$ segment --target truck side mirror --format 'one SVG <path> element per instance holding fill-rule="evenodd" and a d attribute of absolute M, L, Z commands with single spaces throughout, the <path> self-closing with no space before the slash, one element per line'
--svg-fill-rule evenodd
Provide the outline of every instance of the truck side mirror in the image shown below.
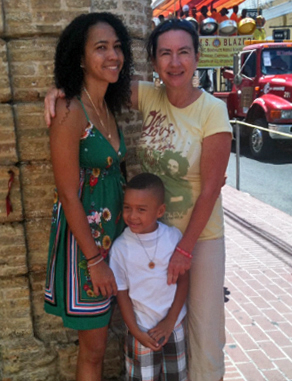
<path fill-rule="evenodd" d="M 235 86 L 239 86 L 242 82 L 242 76 L 240 74 L 236 74 L 234 78 L 234 84 Z"/>
<path fill-rule="evenodd" d="M 234 77 L 234 81 L 233 81 L 235 86 L 236 86 L 240 85 L 242 81 L 242 77 L 240 73 L 239 67 L 239 63 L 240 55 L 236 54 L 234 54 L 233 57 L 233 65 Z"/>

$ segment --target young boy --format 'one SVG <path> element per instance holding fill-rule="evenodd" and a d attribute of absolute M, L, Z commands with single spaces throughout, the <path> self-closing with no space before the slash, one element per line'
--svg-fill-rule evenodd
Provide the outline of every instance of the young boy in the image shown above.
<path fill-rule="evenodd" d="M 170 258 L 182 235 L 176 227 L 169 227 L 156 220 L 162 217 L 165 211 L 164 196 L 164 187 L 160 178 L 152 174 L 142 173 L 131 180 L 127 185 L 124 198 L 123 215 L 124 221 L 128 226 L 121 235 L 115 240 L 110 253 L 110 265 L 114 273 L 118 287 L 118 303 L 123 317 L 128 329 L 125 347 L 126 355 L 127 380 L 138 381 L 158 381 L 163 373 L 166 379 L 174 381 L 187 381 L 186 370 L 184 328 L 182 322 L 186 312 L 185 302 L 188 290 L 188 274 L 179 277 L 176 285 L 167 285 L 167 270 Z"/>

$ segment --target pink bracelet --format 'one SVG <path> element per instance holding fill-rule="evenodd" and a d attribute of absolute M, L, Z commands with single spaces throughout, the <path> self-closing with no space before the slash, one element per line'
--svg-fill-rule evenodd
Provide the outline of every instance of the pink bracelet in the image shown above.
<path fill-rule="evenodd" d="M 193 256 L 191 254 L 177 246 L 176 248 L 176 252 L 177 251 L 181 254 L 189 258 L 192 258 Z"/>

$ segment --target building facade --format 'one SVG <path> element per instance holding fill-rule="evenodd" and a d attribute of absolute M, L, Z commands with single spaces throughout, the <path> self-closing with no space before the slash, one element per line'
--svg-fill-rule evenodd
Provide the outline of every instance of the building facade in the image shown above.
<path fill-rule="evenodd" d="M 45 314 L 43 309 L 45 276 L 54 184 L 50 159 L 48 131 L 43 118 L 43 99 L 49 86 L 53 83 L 53 64 L 56 42 L 61 31 L 73 18 L 82 13 L 98 11 L 110 11 L 121 17 L 129 28 L 133 41 L 133 49 L 135 60 L 135 76 L 145 80 L 150 74 L 149 66 L 145 65 L 146 59 L 144 40 L 150 30 L 151 16 L 150 0 L 0 0 L 0 179 L 0 328 L 0 380 L 9 381 L 74 380 L 77 350 L 78 349 L 77 332 L 64 328 L 60 318 Z M 122 342 L 124 327 L 120 316 L 117 311 L 114 316 L 109 335 L 105 364 L 105 378 L 120 380 L 123 374 L 123 359 Z M 130 175 L 137 170 L 134 148 L 141 128 L 140 118 L 137 113 L 125 111 L 118 121 L 124 131 L 129 153 L 128 163 Z M 6 200 L 9 191 L 9 180 L 11 185 L 10 196 L 12 210 L 7 217 Z"/>

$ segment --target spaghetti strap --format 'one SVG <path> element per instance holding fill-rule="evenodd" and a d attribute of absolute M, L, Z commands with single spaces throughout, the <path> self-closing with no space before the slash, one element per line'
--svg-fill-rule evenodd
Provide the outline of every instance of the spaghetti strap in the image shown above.
<path fill-rule="evenodd" d="M 93 123 L 91 122 L 84 106 L 82 101 L 80 97 L 78 96 L 77 98 L 80 102 L 83 110 L 85 114 L 87 121 L 91 124 Z"/>

